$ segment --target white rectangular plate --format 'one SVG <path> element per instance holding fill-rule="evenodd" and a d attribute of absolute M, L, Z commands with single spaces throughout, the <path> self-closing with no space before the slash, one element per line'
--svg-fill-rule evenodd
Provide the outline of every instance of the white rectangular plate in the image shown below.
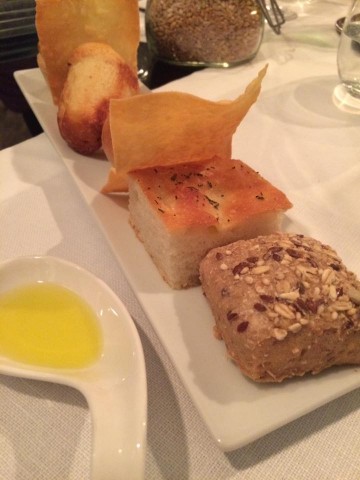
<path fill-rule="evenodd" d="M 56 119 L 56 109 L 51 102 L 50 94 L 39 69 L 16 72 L 16 79 L 44 130 L 63 160 L 89 207 L 95 215 L 148 318 L 168 353 L 193 401 L 220 448 L 226 451 L 238 448 L 330 401 L 360 386 L 360 374 L 352 367 L 333 369 L 315 377 L 310 376 L 276 385 L 258 385 L 245 378 L 226 356 L 224 344 L 214 338 L 212 333 L 213 317 L 199 288 L 173 292 L 164 282 L 128 224 L 127 197 L 105 196 L 99 193 L 106 180 L 109 166 L 101 154 L 88 158 L 77 154 L 67 147 L 59 134 Z M 281 86 L 276 83 L 280 78 L 274 65 L 274 85 L 264 90 L 257 104 L 250 112 L 234 138 L 234 156 L 246 161 L 288 194 L 294 205 L 286 221 L 285 229 L 314 236 L 334 246 L 353 270 L 360 271 L 360 251 L 353 248 L 352 239 L 360 238 L 360 222 L 354 222 L 349 207 L 355 212 L 354 198 L 358 199 L 356 183 L 352 180 L 359 177 L 359 164 L 356 153 L 357 145 L 348 146 L 343 164 L 339 166 L 337 159 L 342 140 L 337 130 L 340 120 L 335 107 L 319 110 L 324 99 L 319 98 L 319 86 L 324 81 L 323 96 L 329 90 L 328 77 L 315 77 L 312 84 L 291 83 Z M 210 70 L 198 73 L 164 88 L 187 91 L 215 99 L 236 97 L 259 69 L 245 69 L 242 78 L 235 78 L 236 70 L 224 72 Z M 343 135 L 359 134 L 351 119 L 343 120 Z M 343 184 L 347 186 L 345 199 L 336 195 Z M 293 76 L 310 70 L 305 63 Z M 309 96 L 313 90 L 315 95 L 313 101 Z"/>

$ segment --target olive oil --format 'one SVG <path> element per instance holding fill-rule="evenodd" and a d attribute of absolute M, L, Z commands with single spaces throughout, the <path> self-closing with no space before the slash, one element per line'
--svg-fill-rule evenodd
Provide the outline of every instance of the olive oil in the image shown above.
<path fill-rule="evenodd" d="M 0 355 L 22 363 L 53 368 L 82 368 L 96 361 L 101 354 L 102 346 L 102 337 L 100 328 L 95 314 L 88 304 L 76 294 L 67 288 L 51 283 L 36 283 L 20 287 L 0 295 Z"/>

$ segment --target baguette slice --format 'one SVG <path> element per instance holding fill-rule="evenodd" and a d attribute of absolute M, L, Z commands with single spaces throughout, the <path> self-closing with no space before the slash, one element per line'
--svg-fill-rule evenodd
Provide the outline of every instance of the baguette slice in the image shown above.
<path fill-rule="evenodd" d="M 137 52 L 140 39 L 139 0 L 36 0 L 36 28 L 39 41 L 39 52 L 38 59 L 41 70 L 44 74 L 51 91 L 53 101 L 57 106 L 68 72 L 68 61 L 74 50 L 79 46 L 85 43 L 91 42 L 108 44 L 123 58 L 136 75 L 137 69 Z"/>
<path fill-rule="evenodd" d="M 238 241 L 225 247 L 213 249 L 201 263 L 200 270 L 203 289 L 215 319 L 215 336 L 224 340 L 229 356 L 245 375 L 258 382 L 280 382 L 287 378 L 302 376 L 308 373 L 316 374 L 334 365 L 360 364 L 360 283 L 355 274 L 349 271 L 333 249 L 312 238 L 294 234 L 279 233 L 248 240 Z"/>
<path fill-rule="evenodd" d="M 217 157 L 210 160 L 163 167 L 150 168 L 129 172 L 129 202 L 130 222 L 163 277 L 172 288 L 179 289 L 199 284 L 199 263 L 211 248 L 229 243 L 242 238 L 249 238 L 279 230 L 282 213 L 292 206 L 286 196 L 243 162 L 236 160 L 224 160 Z"/>
<path fill-rule="evenodd" d="M 137 76 L 118 53 L 109 45 L 101 43 L 90 42 L 82 44 L 74 50 L 69 59 L 69 68 L 67 77 L 59 100 L 57 117 L 59 129 L 62 136 L 71 148 L 81 154 L 88 155 L 95 153 L 101 146 L 101 137 L 103 125 L 108 115 L 110 98 L 125 98 L 138 94 L 139 88 Z"/>

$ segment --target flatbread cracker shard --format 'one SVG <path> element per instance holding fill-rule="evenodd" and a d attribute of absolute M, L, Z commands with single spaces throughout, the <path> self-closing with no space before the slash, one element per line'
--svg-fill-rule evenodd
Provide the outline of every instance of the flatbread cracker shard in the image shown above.
<path fill-rule="evenodd" d="M 232 136 L 251 107 L 256 101 L 261 89 L 261 83 L 266 73 L 267 65 L 247 87 L 244 93 L 233 101 L 209 101 L 190 94 L 178 92 L 155 92 L 147 95 L 120 100 L 111 99 L 109 117 L 104 126 L 102 143 L 105 153 L 112 164 L 106 185 L 102 189 L 103 193 L 120 192 L 127 191 L 127 173 L 133 170 L 162 165 L 172 165 L 187 162 L 198 161 L 215 156 L 227 159 L 231 158 Z"/>
<path fill-rule="evenodd" d="M 57 104 L 68 72 L 68 60 L 74 49 L 83 43 L 92 42 L 106 43 L 114 49 L 135 72 L 137 71 L 137 51 L 140 39 L 140 29 L 138 0 L 36 0 L 36 27 L 39 40 L 39 66 L 46 77 L 55 104 Z"/>

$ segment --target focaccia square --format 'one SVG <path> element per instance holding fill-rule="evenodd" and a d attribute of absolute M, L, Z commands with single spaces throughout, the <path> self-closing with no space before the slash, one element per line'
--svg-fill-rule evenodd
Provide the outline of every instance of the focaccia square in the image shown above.
<path fill-rule="evenodd" d="M 251 238 L 261 234 L 271 233 L 279 229 L 283 212 L 292 206 L 286 195 L 244 163 L 237 160 L 225 160 L 217 157 L 206 161 L 187 163 L 171 166 L 153 167 L 130 172 L 128 176 L 129 180 L 129 208 L 131 224 L 164 278 L 171 287 L 179 289 L 199 284 L 199 263 L 211 248 L 229 243 L 242 238 Z"/>

